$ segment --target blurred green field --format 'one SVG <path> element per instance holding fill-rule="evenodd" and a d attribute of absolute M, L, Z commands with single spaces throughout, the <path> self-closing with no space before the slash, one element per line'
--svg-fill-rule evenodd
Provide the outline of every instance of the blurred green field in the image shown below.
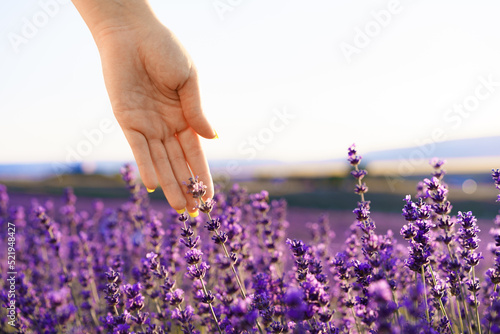
<path fill-rule="evenodd" d="M 306 208 L 315 208 L 325 210 L 351 210 L 360 197 L 353 193 L 354 181 L 349 175 L 348 177 L 271 179 L 263 178 L 257 178 L 238 180 L 239 184 L 247 188 L 249 192 L 257 192 L 264 189 L 269 191 L 271 198 L 285 198 L 291 207 Z M 120 175 L 109 176 L 72 174 L 38 181 L 12 181 L 0 182 L 8 186 L 9 193 L 40 195 L 48 195 L 58 197 L 62 194 L 62 189 L 66 187 L 73 187 L 77 196 L 93 198 L 127 198 L 128 194 Z M 497 214 L 500 205 L 495 202 L 498 192 L 495 188 L 488 174 L 477 174 L 475 175 L 446 175 L 445 180 L 449 186 L 449 199 L 453 205 L 453 214 L 459 211 L 473 211 L 478 217 L 491 218 Z M 402 200 L 406 194 L 415 195 L 417 181 L 429 176 L 415 176 L 404 179 L 390 179 L 381 176 L 373 177 L 368 176 L 365 180 L 369 188 L 366 198 L 371 201 L 373 210 L 383 212 L 400 213 L 403 204 Z M 477 189 L 472 193 L 465 193 L 462 188 L 463 180 L 472 179 L 477 183 Z M 164 196 L 160 190 L 149 195 L 152 200 L 163 200 Z M 226 181 L 222 183 L 215 180 L 220 187 L 226 190 L 234 183 Z"/>

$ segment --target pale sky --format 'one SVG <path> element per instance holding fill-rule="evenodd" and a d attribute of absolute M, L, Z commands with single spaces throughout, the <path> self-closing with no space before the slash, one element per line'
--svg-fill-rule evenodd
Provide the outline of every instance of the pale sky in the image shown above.
<path fill-rule="evenodd" d="M 343 157 L 348 146 L 354 142 L 364 151 L 411 146 L 430 139 L 436 131 L 442 134 L 436 140 L 498 135 L 500 100 L 500 3 L 494 0 L 476 1 L 422 1 L 325 0 L 319 1 L 269 0 L 151 0 L 152 5 L 157 15 L 179 38 L 193 58 L 199 72 L 204 110 L 219 135 L 220 140 L 202 140 L 208 159 L 273 159 L 287 161 L 314 161 Z M 66 0 L 57 1 L 57 11 L 50 16 L 43 12 L 44 4 L 57 0 L 3 1 L 0 5 L 0 108 L 2 115 L 0 126 L 0 163 L 61 161 L 80 148 L 85 161 L 130 160 L 133 154 L 113 116 L 103 81 L 98 53 L 89 31 L 73 5 Z M 98 129 L 103 119 L 112 121 L 114 125 L 97 144 L 89 144 L 84 133 Z M 26 25 L 38 22 L 39 26 L 31 36 L 24 36 Z M 13 36 L 25 38 L 17 47 L 12 42 Z M 465 104 L 464 108 L 454 108 L 454 104 Z M 219 13 L 216 7 L 229 9 Z"/>

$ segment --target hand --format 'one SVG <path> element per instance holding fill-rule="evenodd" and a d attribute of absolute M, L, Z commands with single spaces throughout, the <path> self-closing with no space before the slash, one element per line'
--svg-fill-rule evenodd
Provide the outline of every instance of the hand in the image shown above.
<path fill-rule="evenodd" d="M 144 20 L 141 25 L 118 26 L 102 29 L 94 37 L 99 48 L 106 86 L 114 113 L 132 149 L 143 182 L 149 190 L 155 189 L 159 182 L 170 205 L 178 211 L 187 208 L 189 212 L 195 212 L 196 201 L 188 193 L 184 183 L 193 175 L 198 176 L 207 187 L 205 199 L 213 196 L 213 185 L 207 161 L 201 146 L 198 135 L 207 138 L 216 138 L 216 134 L 202 112 L 196 68 L 186 51 L 173 34 L 155 19 Z"/>

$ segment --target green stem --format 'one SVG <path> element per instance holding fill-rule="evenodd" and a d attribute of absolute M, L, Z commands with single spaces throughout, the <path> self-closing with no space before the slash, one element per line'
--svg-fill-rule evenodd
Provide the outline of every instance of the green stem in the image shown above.
<path fill-rule="evenodd" d="M 356 326 L 358 334 L 360 334 L 362 333 L 360 329 L 359 322 L 358 324 L 358 319 L 355 315 L 353 308 L 352 307 L 350 308 L 352 315 L 352 316 L 355 321 Z M 349 300 L 352 300 L 352 298 L 349 290 L 348 293 Z"/>
<path fill-rule="evenodd" d="M 364 198 L 364 193 L 361 193 L 360 195 L 362 203 L 363 202 L 365 201 Z M 358 181 L 358 185 L 360 186 L 362 185 L 361 180 L 359 177 L 357 180 Z M 357 165 L 354 166 L 356 171 L 359 171 L 359 169 Z"/>
<path fill-rule="evenodd" d="M 208 304 L 213 317 L 216 324 L 218 330 L 220 334 L 222 334 L 222 331 L 218 323 L 218 320 L 214 310 L 211 304 Z M 206 297 L 207 295 L 208 297 L 208 292 L 204 282 L 203 278 L 200 277 L 199 279 L 202 285 L 203 291 Z"/>
<path fill-rule="evenodd" d="M 224 251 L 226 257 L 231 261 L 231 265 L 230 265 L 233 272 L 238 285 L 240 290 L 241 296 L 242 294 L 243 299 L 246 299 L 246 293 L 245 288 L 240 279 L 238 272 L 237 272 L 235 267 L 230 258 L 230 256 L 226 247 L 225 244 L 221 244 Z"/>
<path fill-rule="evenodd" d="M 212 305 L 211 306 L 211 303 L 208 304 L 214 320 L 215 322 L 219 333 L 222 334 L 222 331 L 219 325 L 218 320 Z M 201 284 L 202 284 L 203 291 L 205 296 L 208 297 L 208 291 L 206 287 L 205 283 L 202 277 L 199 278 Z M 187 228 L 186 222 L 184 220 L 184 227 Z M 199 265 L 195 264 L 196 268 L 198 268 L 198 266 Z"/>
<path fill-rule="evenodd" d="M 467 322 L 467 326 L 470 332 L 471 333 L 472 333 L 472 329 L 471 322 L 469 318 L 468 309 L 466 308 L 465 301 L 465 296 L 466 296 L 464 288 L 462 284 L 460 284 L 460 293 L 462 296 L 461 300 L 465 315 L 465 319 Z M 449 255 L 452 260 L 458 260 L 453 254 L 451 248 L 449 244 L 447 244 L 447 247 Z M 455 271 L 457 278 L 460 278 L 460 273 L 457 271 Z M 459 312 L 460 318 L 461 316 L 461 312 Z"/>
<path fill-rule="evenodd" d="M 81 326 L 81 316 L 80 309 L 78 306 L 77 299 L 75 295 L 73 286 L 72 282 L 68 282 L 67 285 L 69 286 L 70 290 L 70 294 L 72 298 L 74 305 L 75 306 L 77 310 L 76 317 L 76 322 L 78 326 Z M 67 277 L 68 273 L 67 269 L 59 253 L 59 251 L 56 251 L 58 259 L 64 275 Z"/>
<path fill-rule="evenodd" d="M 442 301 L 441 297 L 438 299 L 441 311 L 444 314 L 442 315 L 448 319 L 450 319 L 448 316 L 443 304 Z M 430 271 L 432 278 L 434 286 L 437 284 L 433 270 L 431 265 L 429 263 L 428 267 Z M 451 323 L 449 323 L 448 326 L 450 329 L 451 330 L 452 330 Z"/>
<path fill-rule="evenodd" d="M 89 249 L 87 243 L 83 243 L 84 249 L 84 251 L 87 255 L 86 259 L 87 263 L 87 269 L 89 273 L 91 290 L 93 295 L 94 303 L 97 304 L 99 303 L 99 298 L 95 282 L 95 276 L 94 271 L 92 265 L 93 259 L 92 257 Z"/>
<path fill-rule="evenodd" d="M 475 305 L 475 309 L 477 325 L 479 333 L 480 334 L 482 334 L 481 324 L 478 309 L 477 297 L 475 292 L 473 292 L 474 299 Z M 475 284 L 475 268 L 476 267 L 472 266 L 472 283 Z"/>
<path fill-rule="evenodd" d="M 459 304 L 458 299 L 455 295 L 455 300 L 457 311 L 459 318 L 461 333 L 465 332 L 464 331 L 464 327 L 462 318 L 461 313 L 460 307 Z"/>
<path fill-rule="evenodd" d="M 423 285 L 424 292 L 425 310 L 427 321 L 429 325 L 431 324 L 430 319 L 428 306 L 427 299 L 426 285 L 425 281 L 424 266 L 422 266 L 421 269 L 421 277 Z"/>
<path fill-rule="evenodd" d="M 98 325 L 99 327 L 99 322 L 98 322 L 96 313 L 93 307 L 92 309 L 91 307 L 90 311 L 93 322 L 97 329 Z"/>
<path fill-rule="evenodd" d="M 191 329 L 190 330 L 189 326 L 184 327 L 182 324 L 182 327 L 186 328 L 189 334 L 192 334 Z M 177 308 L 181 313 L 183 312 L 182 308 L 179 304 L 177 307 Z M 177 327 L 177 331 L 178 333 L 178 329 Z M 172 291 L 171 289 L 170 291 Z"/>
<path fill-rule="evenodd" d="M 397 322 L 400 328 L 400 330 L 403 330 L 403 328 L 400 321 L 399 305 L 396 298 L 395 292 L 391 289 L 391 291 L 394 303 L 396 304 L 396 314 L 395 312 L 394 316 L 397 317 Z M 396 321 L 395 322 L 396 324 Z"/>
<path fill-rule="evenodd" d="M 225 255 L 228 259 L 230 262 L 230 266 L 233 272 L 239 288 L 240 292 L 241 295 L 243 299 L 246 299 L 246 293 L 244 285 L 243 285 L 239 275 L 230 257 L 229 253 L 225 244 L 221 244 Z M 257 318 L 255 321 L 259 331 L 262 334 L 264 334 L 263 330 Z M 203 206 L 205 203 L 201 196 L 198 198 Z M 205 213 L 210 221 L 212 220 L 211 216 L 209 212 Z"/>
<path fill-rule="evenodd" d="M 462 300 L 462 304 L 466 318 L 468 326 L 469 329 L 471 333 L 473 332 L 472 329 L 472 322 L 470 318 L 469 317 L 469 312 L 467 307 L 466 306 L 465 302 L 466 294 L 464 288 L 461 283 L 460 288 L 461 288 Z"/>
<path fill-rule="evenodd" d="M 488 334 L 492 333 L 491 332 L 491 321 L 490 319 L 488 326 Z M 496 293 L 498 284 L 495 284 L 494 288 L 494 292 Z"/>

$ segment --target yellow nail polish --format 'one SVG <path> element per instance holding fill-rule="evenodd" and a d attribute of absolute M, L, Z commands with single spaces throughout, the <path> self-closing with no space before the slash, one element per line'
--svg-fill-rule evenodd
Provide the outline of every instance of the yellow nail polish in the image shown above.
<path fill-rule="evenodd" d="M 214 129 L 215 137 L 212 139 L 219 139 L 219 137 L 216 131 Z"/>
<path fill-rule="evenodd" d="M 188 212 L 190 216 L 194 218 L 198 216 L 199 215 L 199 211 L 197 210 L 193 212 Z"/>
<path fill-rule="evenodd" d="M 187 209 L 180 209 L 182 210 L 177 210 L 175 211 L 179 214 L 183 214 L 186 210 Z"/>
<path fill-rule="evenodd" d="M 152 189 L 146 187 L 148 193 L 153 193 L 154 192 L 156 188 Z"/>

